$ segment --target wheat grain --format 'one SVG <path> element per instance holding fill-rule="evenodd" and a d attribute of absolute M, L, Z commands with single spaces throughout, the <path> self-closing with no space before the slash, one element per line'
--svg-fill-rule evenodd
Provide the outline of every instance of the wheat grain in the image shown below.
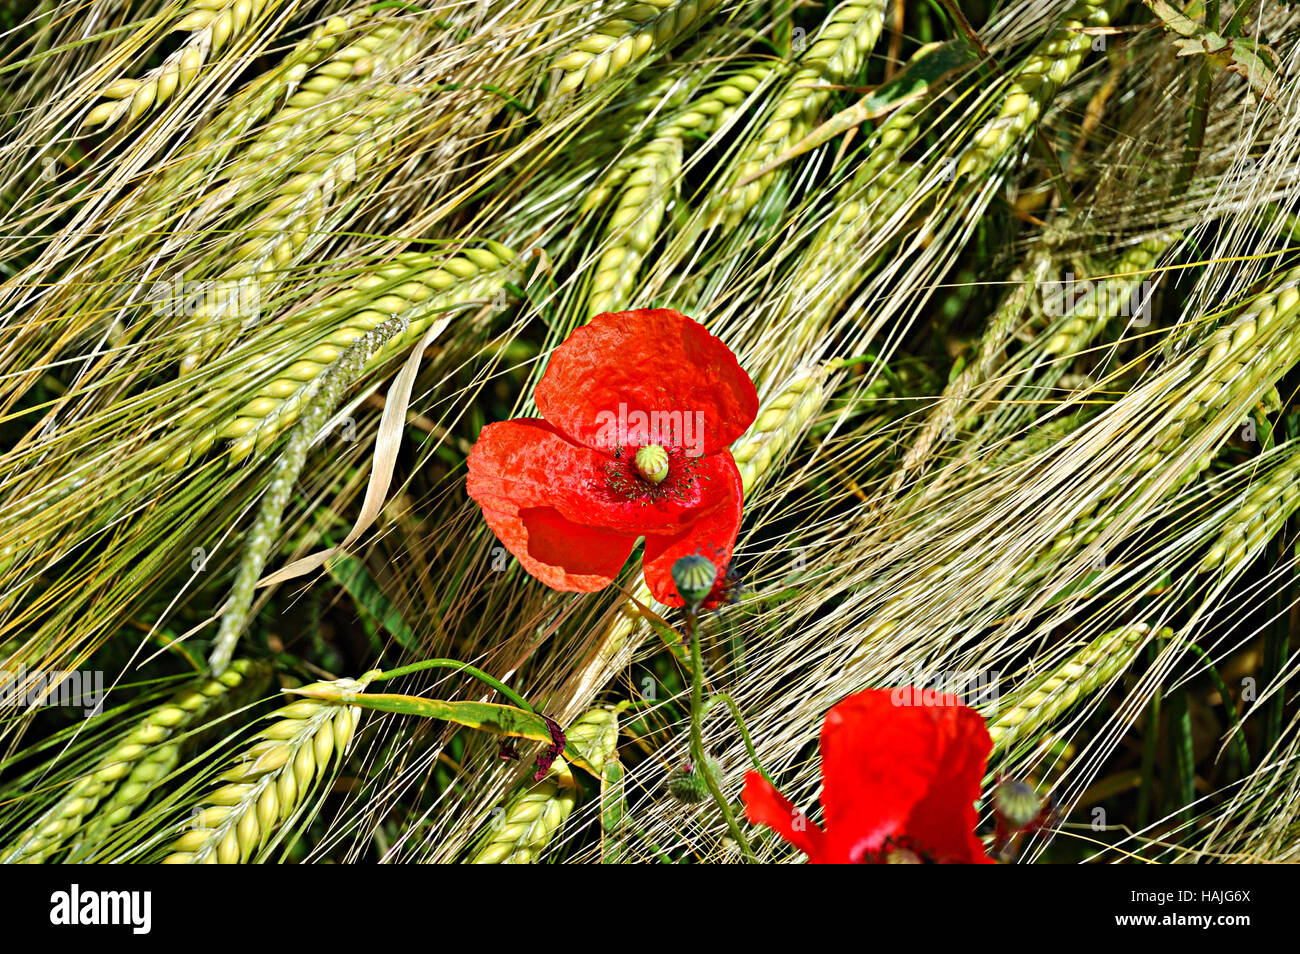
<path fill-rule="evenodd" d="M 624 9 L 622 18 L 602 23 L 596 32 L 586 37 L 553 64 L 562 74 L 555 90 L 559 96 L 581 89 L 588 89 L 642 59 L 654 50 L 665 50 L 710 14 L 721 0 L 640 0 Z"/>
<path fill-rule="evenodd" d="M 153 109 L 161 106 L 192 83 L 206 64 L 262 14 L 273 12 L 284 0 L 194 0 L 174 30 L 190 32 L 190 36 L 162 64 L 141 79 L 119 78 L 100 91 L 100 97 L 110 100 L 90 110 L 83 123 L 84 128 L 114 124 L 124 119 L 131 124 Z"/>
<path fill-rule="evenodd" d="M 488 242 L 484 248 L 465 249 L 458 255 L 443 258 L 417 253 L 401 253 L 394 263 L 361 278 L 296 319 L 304 328 L 318 325 L 329 330 L 289 365 L 270 376 L 233 416 L 214 426 L 204 426 L 232 392 L 219 388 L 204 396 L 181 423 L 181 429 L 195 431 L 189 446 L 174 455 L 165 466 L 174 471 L 213 446 L 219 440 L 229 440 L 228 457 L 233 464 L 252 453 L 264 451 L 296 420 L 317 379 L 340 357 L 344 349 L 382 323 L 395 318 L 406 322 L 406 330 L 386 343 L 367 360 L 366 368 L 376 367 L 413 342 L 449 310 L 479 302 L 499 299 L 509 283 L 519 275 L 520 263 L 514 252 L 498 243 Z M 247 374 L 260 374 L 274 366 L 274 355 L 252 355 L 243 367 Z"/>
<path fill-rule="evenodd" d="M 115 825 L 130 815 L 155 785 L 175 768 L 182 751 L 181 736 L 210 720 L 217 711 L 234 707 L 239 699 L 259 694 L 271 675 L 268 665 L 240 658 L 218 676 L 194 680 L 167 701 L 149 711 L 135 728 L 120 737 L 90 772 L 77 779 L 66 794 L 32 824 L 30 834 L 3 854 L 4 863 L 36 863 L 46 860 L 69 839 L 88 829 L 102 830 L 98 818 Z M 84 821 L 98 810 L 100 815 L 87 826 Z"/>
<path fill-rule="evenodd" d="M 1016 739 L 1033 738 L 1038 731 L 1070 710 L 1084 697 L 1096 691 L 1128 667 L 1152 631 L 1147 624 L 1134 624 L 1105 633 L 1084 646 L 1063 663 L 1012 692 L 1008 698 L 999 701 L 999 711 L 988 727 L 996 751 L 1003 751 Z M 1163 629 L 1154 634 L 1158 639 L 1172 636 L 1172 630 Z"/>
<path fill-rule="evenodd" d="M 285 706 L 268 717 L 278 720 L 257 734 L 258 739 L 219 780 L 225 784 L 206 795 L 203 806 L 195 810 L 185 831 L 171 846 L 163 864 L 242 864 L 263 847 L 281 825 L 293 818 L 321 778 L 346 755 L 360 719 L 360 707 L 318 699 L 304 699 Z M 358 692 L 363 686 L 353 679 L 343 679 L 308 686 Z"/>

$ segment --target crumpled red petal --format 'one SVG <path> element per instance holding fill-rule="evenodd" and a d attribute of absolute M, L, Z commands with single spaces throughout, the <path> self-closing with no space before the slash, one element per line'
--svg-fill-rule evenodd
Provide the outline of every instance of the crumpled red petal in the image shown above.
<path fill-rule="evenodd" d="M 635 423 L 635 412 L 666 422 L 674 412 L 682 430 L 689 426 L 692 440 L 683 442 L 699 455 L 709 455 L 733 443 L 754 421 L 759 404 L 753 383 L 729 349 L 695 320 L 671 309 L 647 309 L 598 315 L 576 330 L 552 354 L 546 372 L 533 393 L 541 415 L 574 440 L 590 447 L 608 451 L 624 440 L 617 435 L 620 407 L 624 418 Z"/>
<path fill-rule="evenodd" d="M 983 776 L 992 744 L 984 719 L 972 709 L 956 704 L 956 700 L 949 697 L 953 704 L 927 708 L 935 722 L 935 730 L 939 748 L 936 765 L 936 777 L 922 799 L 914 805 L 906 825 L 907 834 L 929 851 L 937 861 L 944 863 L 994 864 L 975 833 L 978 817 L 973 803 L 979 796 Z"/>
<path fill-rule="evenodd" d="M 485 505 L 482 509 L 485 521 L 509 552 L 515 556 L 526 571 L 554 590 L 592 592 L 608 586 L 625 565 L 637 537 L 576 524 L 566 519 L 554 509 L 542 507 L 511 511 L 497 510 Z"/>
<path fill-rule="evenodd" d="M 822 861 L 825 837 L 823 831 L 813 822 L 800 812 L 757 771 L 747 771 L 742 796 L 748 820 L 754 824 L 761 824 L 769 826 L 794 846 L 808 855 L 810 862 Z"/>
<path fill-rule="evenodd" d="M 699 506 L 699 512 L 686 530 L 671 536 L 646 534 L 643 575 L 654 598 L 665 605 L 680 607 L 685 603 L 678 594 L 671 573 L 673 564 L 681 557 L 696 554 L 706 557 L 721 571 L 730 561 L 737 536 L 743 511 L 743 488 L 740 475 L 730 452 L 725 450 L 702 462 L 699 473 L 710 478 L 704 485 L 706 494 Z"/>

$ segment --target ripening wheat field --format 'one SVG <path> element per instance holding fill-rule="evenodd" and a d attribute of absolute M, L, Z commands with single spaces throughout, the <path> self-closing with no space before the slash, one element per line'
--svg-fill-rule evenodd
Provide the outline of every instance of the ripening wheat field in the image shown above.
<path fill-rule="evenodd" d="M 0 10 L 0 854 L 5 863 L 705 863 L 804 862 L 1195 863 L 1300 861 L 1300 519 L 1300 6 L 1208 0 L 383 0 L 6 0 Z"/>

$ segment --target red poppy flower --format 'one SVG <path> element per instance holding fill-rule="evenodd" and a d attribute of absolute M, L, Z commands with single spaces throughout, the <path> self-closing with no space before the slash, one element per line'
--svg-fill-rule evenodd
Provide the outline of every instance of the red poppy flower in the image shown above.
<path fill-rule="evenodd" d="M 723 567 L 728 561 L 738 532 L 742 505 L 741 477 L 727 447 L 751 425 L 759 406 L 754 385 L 729 349 L 697 322 L 671 309 L 599 314 L 556 349 L 533 395 L 542 419 L 518 419 L 486 425 L 468 458 L 467 492 L 480 505 L 489 527 L 529 573 L 558 590 L 593 591 L 608 585 L 622 568 L 638 538 L 645 536 L 644 576 L 656 600 L 682 606 L 671 578 L 672 564 L 682 556 L 697 552 Z"/>
<path fill-rule="evenodd" d="M 992 744 L 982 717 L 950 696 L 909 689 L 869 690 L 846 698 L 827 713 L 821 735 L 824 830 L 811 822 L 757 772 L 747 772 L 743 796 L 749 821 L 770 826 L 809 857 L 810 863 L 872 863 L 908 860 L 944 863 L 992 863 L 975 833 L 977 818 L 974 806 Z"/>

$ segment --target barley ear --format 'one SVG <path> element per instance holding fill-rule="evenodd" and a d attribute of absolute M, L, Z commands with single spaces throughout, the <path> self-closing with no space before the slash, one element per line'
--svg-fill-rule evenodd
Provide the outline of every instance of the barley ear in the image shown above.
<path fill-rule="evenodd" d="M 88 827 L 95 828 L 104 820 L 113 825 L 128 817 L 147 795 L 151 786 L 171 772 L 180 759 L 181 745 L 180 736 L 208 721 L 216 711 L 233 707 L 232 695 L 238 691 L 240 698 L 259 693 L 269 679 L 270 670 L 267 664 L 240 658 L 219 676 L 195 680 L 146 714 L 136 727 L 122 736 L 92 770 L 75 781 L 67 794 L 32 824 L 28 836 L 2 854 L 4 863 L 45 861 L 69 839 L 85 831 L 85 820 L 99 812 Z"/>
<path fill-rule="evenodd" d="M 90 111 L 83 121 L 83 128 L 111 125 L 123 120 L 132 123 L 154 109 L 160 107 L 193 82 L 212 57 L 218 54 L 234 39 L 240 36 L 267 9 L 274 10 L 283 0 L 195 0 L 174 29 L 191 32 L 189 38 L 158 67 L 140 79 L 119 78 L 101 90 L 100 96 L 108 100 Z"/>
<path fill-rule="evenodd" d="M 304 698 L 280 709 L 269 717 L 277 720 L 257 734 L 258 739 L 219 780 L 225 784 L 209 793 L 201 806 L 196 807 L 184 833 L 176 839 L 162 864 L 243 864 L 268 842 L 278 829 L 297 814 L 319 782 L 343 759 L 354 737 L 360 716 L 360 707 L 312 698 Z M 363 686 L 355 680 L 343 679 L 310 686 L 358 692 Z"/>
<path fill-rule="evenodd" d="M 1071 657 L 1050 671 L 1031 680 L 999 702 L 998 713 L 988 726 L 996 751 L 1004 751 L 1017 739 L 1032 738 L 1046 726 L 1070 710 L 1082 699 L 1105 685 L 1127 668 L 1152 632 L 1147 624 L 1135 624 L 1103 634 L 1084 646 Z M 1172 637 L 1172 630 L 1165 628 L 1153 634 L 1158 638 Z"/>
<path fill-rule="evenodd" d="M 717 7 L 721 0 L 642 0 L 627 8 L 623 18 L 606 21 L 557 60 L 554 65 L 561 75 L 555 91 L 561 96 L 579 89 L 588 89 L 656 51 L 662 51 L 682 37 Z"/>

